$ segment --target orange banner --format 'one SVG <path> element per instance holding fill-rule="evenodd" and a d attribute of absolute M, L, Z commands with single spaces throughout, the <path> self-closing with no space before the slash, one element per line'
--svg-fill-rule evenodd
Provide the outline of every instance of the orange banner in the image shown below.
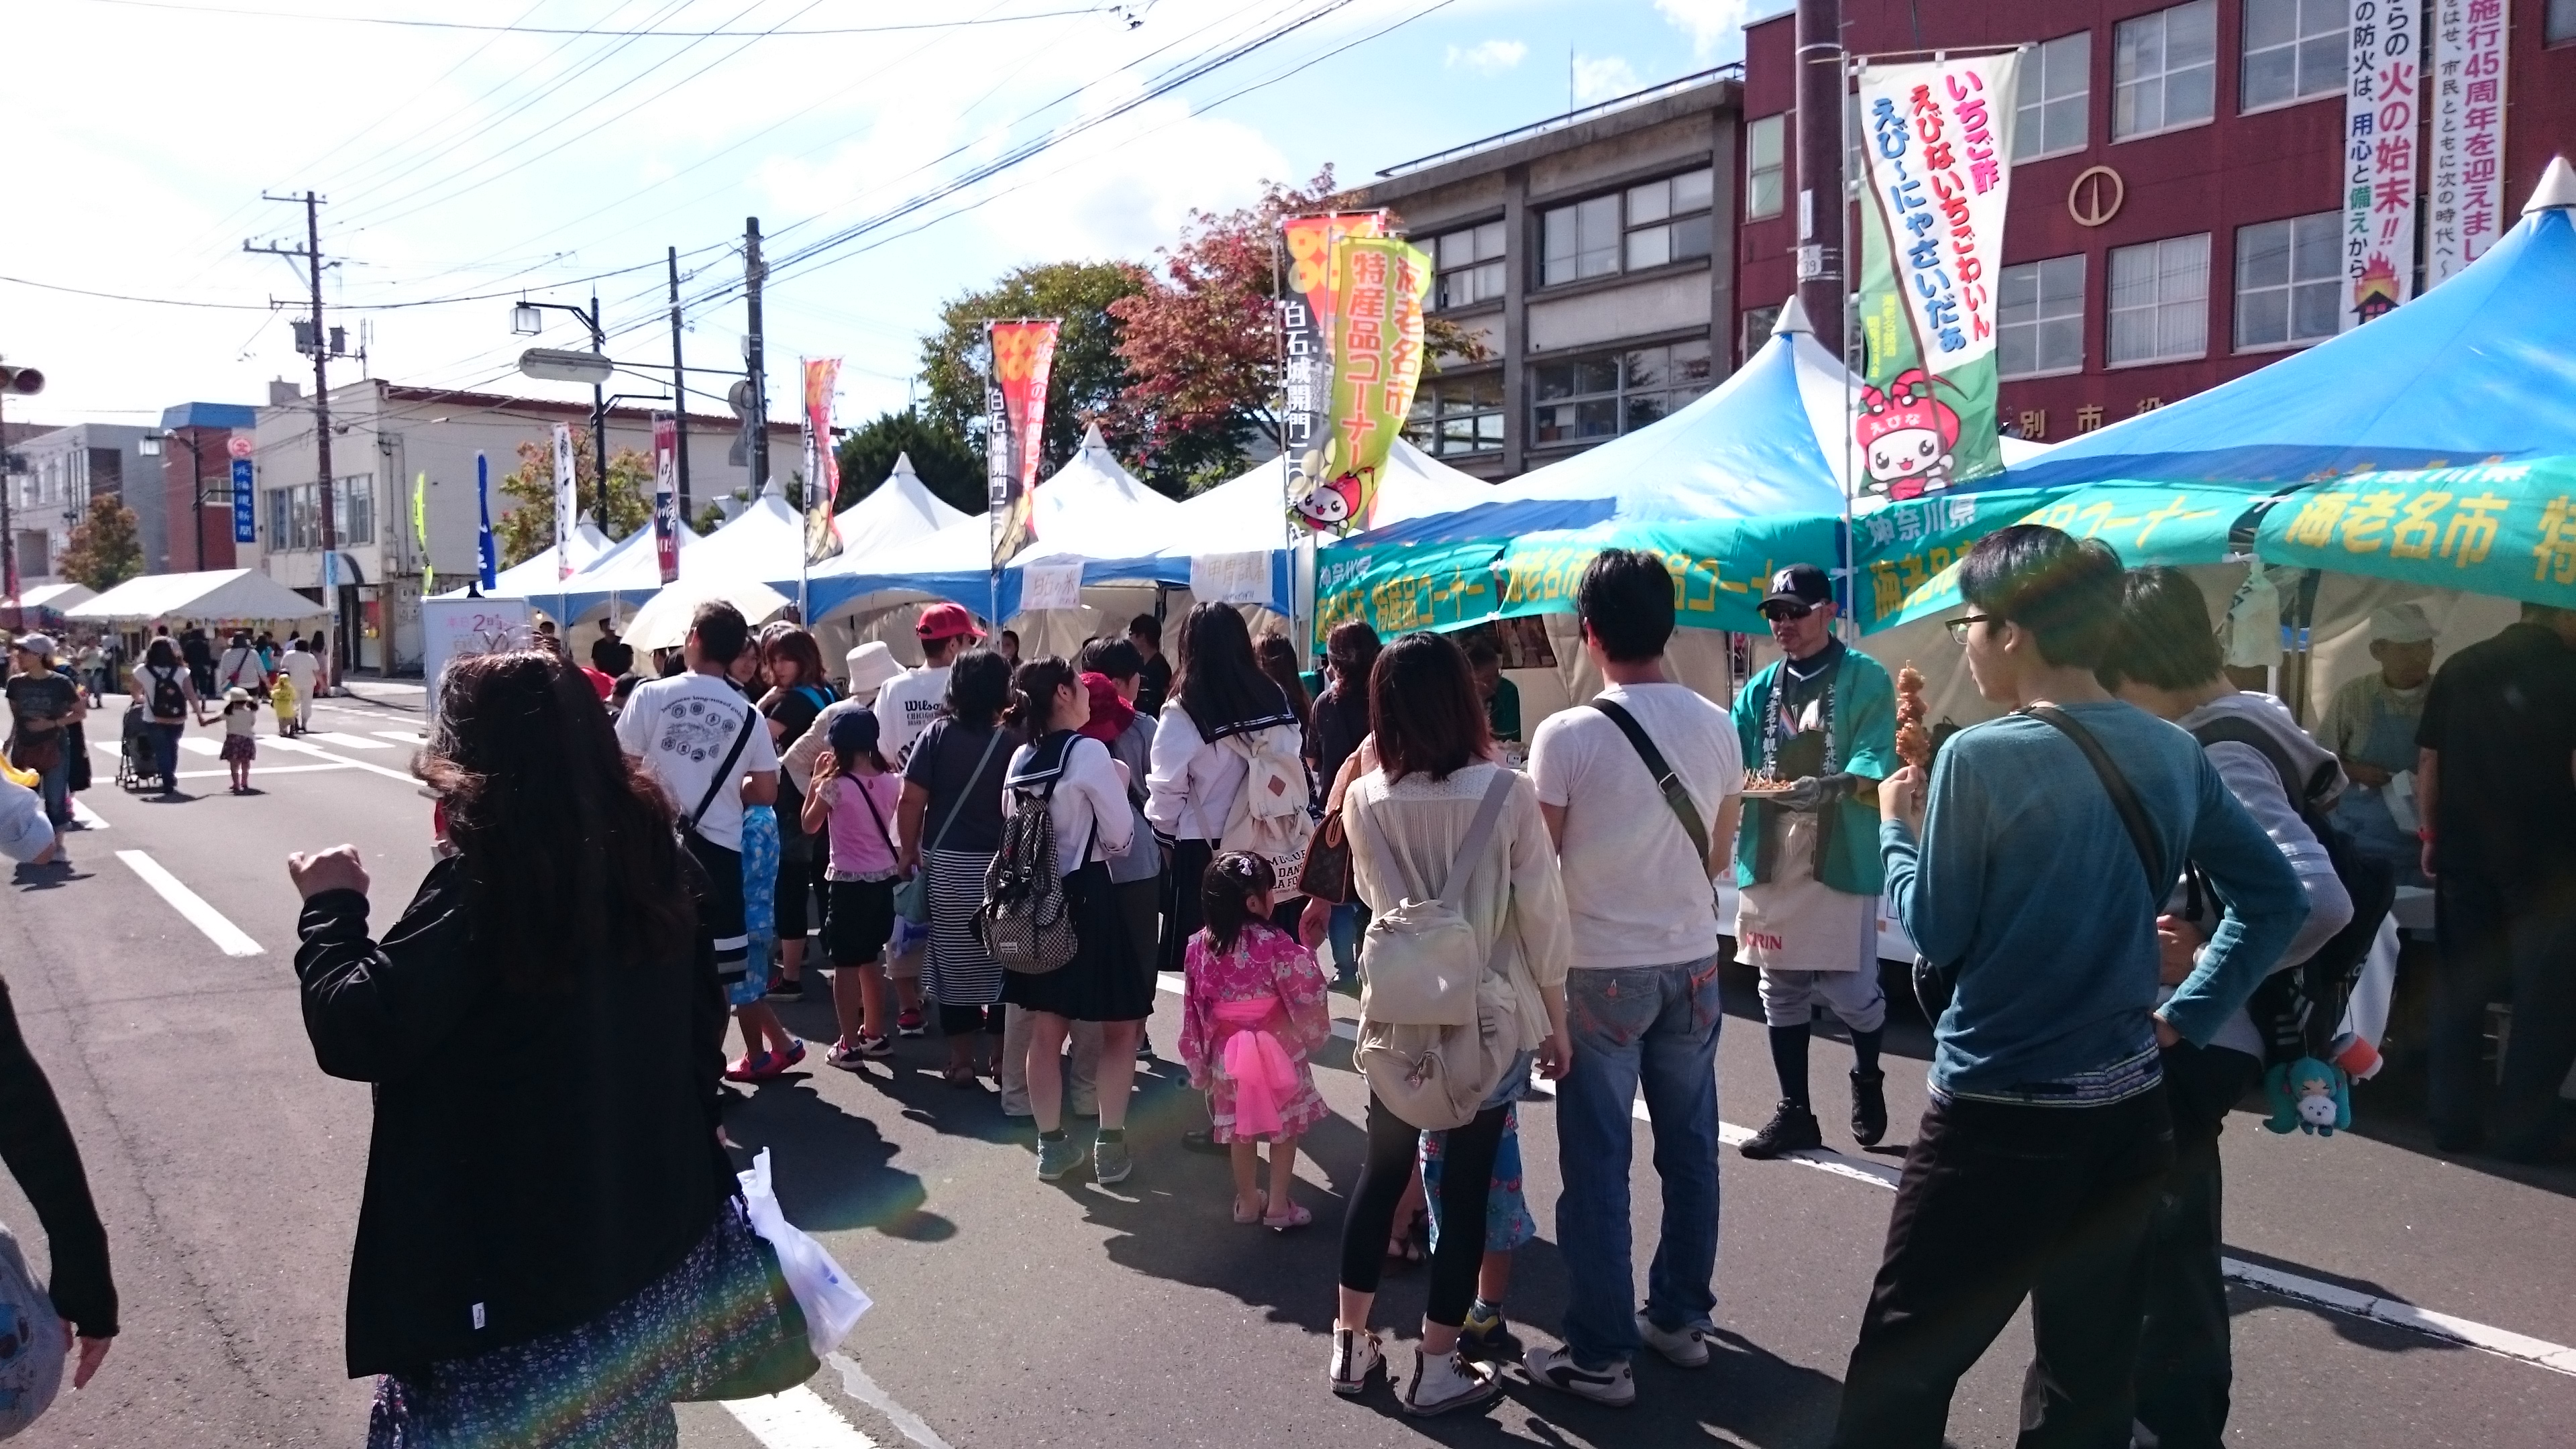
<path fill-rule="evenodd" d="M 1061 323 L 1053 319 L 987 322 L 992 371 L 987 396 L 988 491 L 994 527 L 993 566 L 1003 566 L 1033 539 L 1031 508 L 1042 458 L 1041 444 L 1053 356 Z"/>

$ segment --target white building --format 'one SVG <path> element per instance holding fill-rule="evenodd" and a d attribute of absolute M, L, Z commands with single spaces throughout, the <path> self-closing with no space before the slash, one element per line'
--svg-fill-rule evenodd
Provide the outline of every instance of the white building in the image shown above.
<path fill-rule="evenodd" d="M 69 536 L 97 494 L 118 495 L 135 514 L 145 573 L 167 567 L 167 543 L 159 459 L 146 457 L 140 449 L 147 427 L 82 423 L 30 437 L 9 450 L 23 462 L 23 470 L 9 474 L 11 521 L 22 587 L 60 581 L 59 561 L 69 544 Z"/>

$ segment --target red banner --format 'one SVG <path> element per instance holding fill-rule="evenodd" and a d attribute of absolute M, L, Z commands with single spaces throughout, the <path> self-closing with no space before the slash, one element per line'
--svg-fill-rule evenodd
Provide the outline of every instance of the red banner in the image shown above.
<path fill-rule="evenodd" d="M 1042 451 L 1041 446 L 1052 359 L 1061 322 L 1053 319 L 988 321 L 991 371 L 987 394 L 988 493 L 994 532 L 993 564 L 1003 566 L 1033 539 L 1031 508 Z"/>
<path fill-rule="evenodd" d="M 832 439 L 831 415 L 841 360 L 837 358 L 806 358 L 802 366 L 805 441 L 807 455 L 805 496 L 799 503 L 805 518 L 806 562 L 817 563 L 838 555 L 843 547 L 834 517 L 839 481 L 837 458 Z"/>
<path fill-rule="evenodd" d="M 655 469 L 655 488 L 653 502 L 654 541 L 661 582 L 667 585 L 677 581 L 679 548 L 676 486 L 678 437 L 676 419 L 669 414 L 656 414 L 652 421 L 652 446 Z"/>
<path fill-rule="evenodd" d="M 1344 493 L 1334 488 L 1325 466 L 1332 401 L 1332 351 L 1335 321 L 1349 281 L 1336 270 L 1335 241 L 1384 235 L 1384 211 L 1285 217 L 1279 223 L 1287 259 L 1284 293 L 1280 304 L 1283 357 L 1283 443 L 1288 462 L 1286 500 L 1291 513 L 1316 530 L 1345 533 L 1359 521 L 1343 507 Z"/>

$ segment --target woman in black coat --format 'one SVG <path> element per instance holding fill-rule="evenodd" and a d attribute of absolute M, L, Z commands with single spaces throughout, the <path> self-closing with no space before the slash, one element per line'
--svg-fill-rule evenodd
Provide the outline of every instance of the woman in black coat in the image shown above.
<path fill-rule="evenodd" d="M 456 660 L 442 681 L 438 731 L 417 768 L 436 796 L 446 854 L 381 941 L 368 938 L 368 879 L 352 846 L 289 859 L 304 904 L 297 966 L 308 1033 L 323 1071 L 375 1084 L 373 1138 L 348 1292 L 347 1361 L 351 1375 L 380 1375 L 369 1444 L 676 1444 L 671 1401 L 695 1397 L 726 1369 L 736 1348 L 776 1328 L 766 1255 L 743 1218 L 716 1124 L 725 1010 L 709 955 L 700 948 L 670 811 L 659 789 L 622 755 L 591 687 L 550 651 L 528 651 Z"/>

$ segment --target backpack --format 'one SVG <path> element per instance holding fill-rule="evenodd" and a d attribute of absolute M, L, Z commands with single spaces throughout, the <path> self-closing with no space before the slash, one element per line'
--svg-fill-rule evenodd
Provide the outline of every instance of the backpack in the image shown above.
<path fill-rule="evenodd" d="M 1230 807 L 1216 850 L 1251 853 L 1269 861 L 1283 898 L 1295 893 L 1312 837 L 1311 793 L 1303 757 L 1301 735 L 1292 723 L 1225 735 L 1219 745 L 1244 760 L 1248 770 L 1245 788 Z"/>
<path fill-rule="evenodd" d="M 2329 1061 L 2334 1037 L 2381 924 L 2393 906 L 2396 876 L 2387 864 L 2364 855 L 2346 832 L 2331 822 L 2328 809 L 2340 771 L 2330 759 L 2303 781 L 2286 749 L 2268 731 L 2250 721 L 2222 717 L 2191 730 L 2204 749 L 2221 741 L 2251 745 L 2271 764 L 2283 790 L 2304 823 L 2324 847 L 2354 910 L 2350 922 L 2303 962 L 2268 975 L 2246 1007 L 2264 1041 L 2267 1068 L 2310 1058 Z M 2196 869 L 2187 875 L 2191 904 L 2197 915 L 2204 888 Z"/>
<path fill-rule="evenodd" d="M 1497 769 L 1437 895 L 1428 901 L 1407 900 L 1373 915 L 1360 945 L 1361 1013 L 1354 1058 L 1374 1094 L 1407 1123 L 1425 1130 L 1451 1129 L 1471 1122 L 1517 1056 L 1517 1011 L 1511 985 L 1494 967 L 1506 938 L 1499 932 L 1489 953 L 1478 954 L 1472 928 L 1454 906 L 1454 897 L 1488 847 L 1514 782 L 1513 772 Z M 1395 857 L 1374 810 L 1354 814 L 1379 854 Z"/>
<path fill-rule="evenodd" d="M 1055 972 L 1072 960 L 1079 945 L 1057 858 L 1050 802 L 1075 736 L 1066 731 L 1035 746 L 1028 770 L 1005 780 L 1019 803 L 1004 823 L 1000 847 L 986 871 L 985 897 L 974 918 L 975 933 L 989 955 L 1007 970 L 1032 975 Z"/>
<path fill-rule="evenodd" d="M 184 716 L 186 712 L 186 694 L 181 682 L 181 672 L 174 668 L 145 670 L 153 678 L 150 699 L 151 712 L 154 717 Z"/>

